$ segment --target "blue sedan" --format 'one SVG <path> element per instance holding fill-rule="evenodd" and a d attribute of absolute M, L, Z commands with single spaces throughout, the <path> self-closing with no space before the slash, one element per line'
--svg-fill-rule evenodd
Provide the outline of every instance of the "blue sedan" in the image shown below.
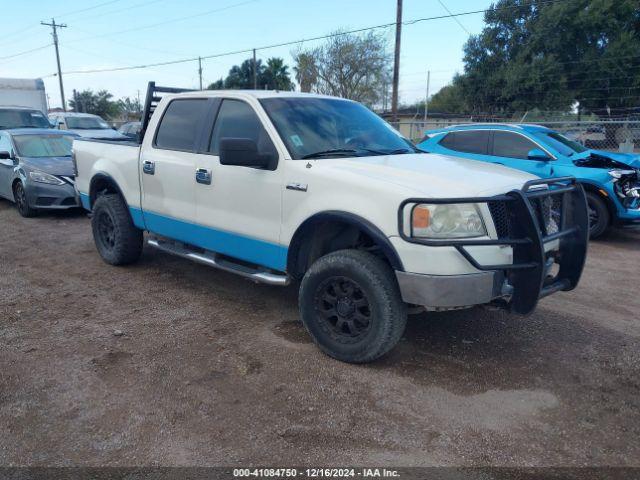
<path fill-rule="evenodd" d="M 640 155 L 601 151 L 589 149 L 557 132 L 542 126 L 523 124 L 470 124 L 429 131 L 418 146 L 427 151 L 503 165 L 528 172 L 543 178 L 575 176 L 585 188 L 589 209 L 591 238 L 595 238 L 605 233 L 609 227 L 640 224 Z"/>
<path fill-rule="evenodd" d="M 20 214 L 25 217 L 34 217 L 40 209 L 66 209 L 78 206 L 74 186 L 75 170 L 71 156 L 71 147 L 75 134 L 49 129 L 26 128 L 0 131 L 0 196 L 15 203 Z"/>

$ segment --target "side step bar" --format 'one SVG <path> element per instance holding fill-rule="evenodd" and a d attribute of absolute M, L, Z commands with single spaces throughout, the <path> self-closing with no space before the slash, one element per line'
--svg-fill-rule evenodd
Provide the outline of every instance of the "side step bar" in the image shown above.
<path fill-rule="evenodd" d="M 261 283 L 279 286 L 285 286 L 289 284 L 290 280 L 289 275 L 268 272 L 260 269 L 260 267 L 252 267 L 242 264 L 236 263 L 213 252 L 206 251 L 201 253 L 190 249 L 182 243 L 163 239 L 156 237 L 150 237 L 146 243 L 151 246 L 165 252 L 175 255 L 209 266 L 240 275 L 257 283 Z"/>

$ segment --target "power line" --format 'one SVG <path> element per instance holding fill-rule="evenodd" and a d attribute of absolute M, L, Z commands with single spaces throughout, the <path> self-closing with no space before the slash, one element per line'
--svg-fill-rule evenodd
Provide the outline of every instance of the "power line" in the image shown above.
<path fill-rule="evenodd" d="M 1 37 L 0 36 L 0 40 L 4 40 L 5 38 L 9 38 L 23 33 L 36 28 L 39 25 L 33 25 L 26 27 L 8 34 Z"/>
<path fill-rule="evenodd" d="M 102 17 L 122 12 L 127 11 L 149 5 L 166 1 L 168 0 L 151 0 L 131 5 L 127 5 L 126 7 L 118 9 L 100 13 L 95 15 L 90 15 L 85 17 L 81 17 L 74 20 L 75 22 L 84 21 L 99 17 L 102 18 Z"/>
<path fill-rule="evenodd" d="M 48 44 L 28 50 L 24 51 L 14 54 L 6 56 L 0 57 L 0 60 L 3 60 L 13 58 L 24 55 L 44 49 L 49 47 L 53 44 L 52 43 L 48 43 Z"/>
<path fill-rule="evenodd" d="M 177 22 L 209 15 L 247 4 L 256 2 L 260 0 L 245 0 L 245 1 L 219 8 L 186 16 L 152 24 L 137 27 L 93 36 L 74 40 L 71 42 L 78 42 L 90 40 L 95 38 L 99 38 L 123 34 L 123 33 L 136 32 Z"/>
<path fill-rule="evenodd" d="M 469 35 L 471 35 L 471 34 L 467 28 L 456 18 L 458 17 L 452 16 L 453 20 Z M 438 1 L 448 14 L 453 15 L 451 11 L 448 8 L 443 2 L 442 0 L 438 0 Z"/>
<path fill-rule="evenodd" d="M 177 55 L 186 55 L 183 53 L 179 53 L 171 51 L 164 49 L 150 48 L 147 46 L 137 45 L 132 43 L 124 42 L 119 39 L 104 39 L 104 41 L 109 42 L 123 46 L 131 49 L 135 49 L 150 52 L 157 53 L 161 53 Z M 72 30 L 87 34 L 91 34 L 87 30 L 80 29 L 76 26 L 72 26 Z M 64 46 L 68 48 L 68 43 L 70 42 L 65 42 Z"/>
<path fill-rule="evenodd" d="M 251 53 L 254 48 L 247 48 L 238 50 L 208 55 L 158 62 L 154 63 L 101 69 L 79 70 L 64 72 L 66 74 L 87 74 L 140 69 L 178 64 L 197 61 L 199 57 L 203 60 L 235 55 L 245 53 Z M 365 27 L 348 31 L 340 32 L 268 45 L 255 47 L 256 50 L 265 50 L 320 40 L 378 29 L 387 28 L 397 25 L 393 22 L 373 26 Z M 474 14 L 483 13 L 490 10 L 477 10 L 475 11 L 463 12 L 454 14 L 420 18 L 404 22 L 403 25 L 412 25 L 421 22 Z M 550 4 L 571 0 L 541 0 L 535 5 Z M 524 5 L 503 7 L 494 9 L 495 11 L 506 10 L 525 7 L 533 3 Z"/>
<path fill-rule="evenodd" d="M 123 0 L 111 0 L 109 1 L 103 2 L 89 7 L 60 14 L 57 16 L 60 17 L 67 18 L 67 17 L 88 11 L 93 10 L 97 8 L 122 1 Z"/>

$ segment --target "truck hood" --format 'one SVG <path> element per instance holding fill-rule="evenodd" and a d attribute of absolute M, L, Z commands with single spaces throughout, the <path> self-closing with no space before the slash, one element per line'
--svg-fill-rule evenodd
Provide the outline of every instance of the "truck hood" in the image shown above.
<path fill-rule="evenodd" d="M 519 189 L 528 181 L 537 179 L 539 177 L 513 169 L 493 164 L 437 154 L 405 154 L 398 155 L 312 160 L 313 164 L 321 169 L 328 168 L 334 171 L 335 178 L 340 178 L 345 175 L 357 176 L 377 182 L 392 184 L 404 190 L 409 194 L 431 198 L 448 198 L 497 195 L 515 189 Z"/>
<path fill-rule="evenodd" d="M 116 131 L 111 129 L 70 129 L 69 131 L 73 132 L 84 138 L 105 139 L 127 139 L 127 137 Z"/>
<path fill-rule="evenodd" d="M 21 157 L 19 162 L 23 165 L 31 169 L 40 171 L 54 175 L 63 176 L 75 176 L 73 161 L 71 157 Z"/>

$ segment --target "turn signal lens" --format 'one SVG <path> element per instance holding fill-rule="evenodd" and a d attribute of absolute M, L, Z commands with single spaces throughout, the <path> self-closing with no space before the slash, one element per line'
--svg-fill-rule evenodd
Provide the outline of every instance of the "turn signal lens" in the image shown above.
<path fill-rule="evenodd" d="M 431 218 L 431 213 L 427 206 L 419 205 L 414 208 L 413 213 L 412 224 L 414 229 L 423 229 L 429 227 Z"/>

